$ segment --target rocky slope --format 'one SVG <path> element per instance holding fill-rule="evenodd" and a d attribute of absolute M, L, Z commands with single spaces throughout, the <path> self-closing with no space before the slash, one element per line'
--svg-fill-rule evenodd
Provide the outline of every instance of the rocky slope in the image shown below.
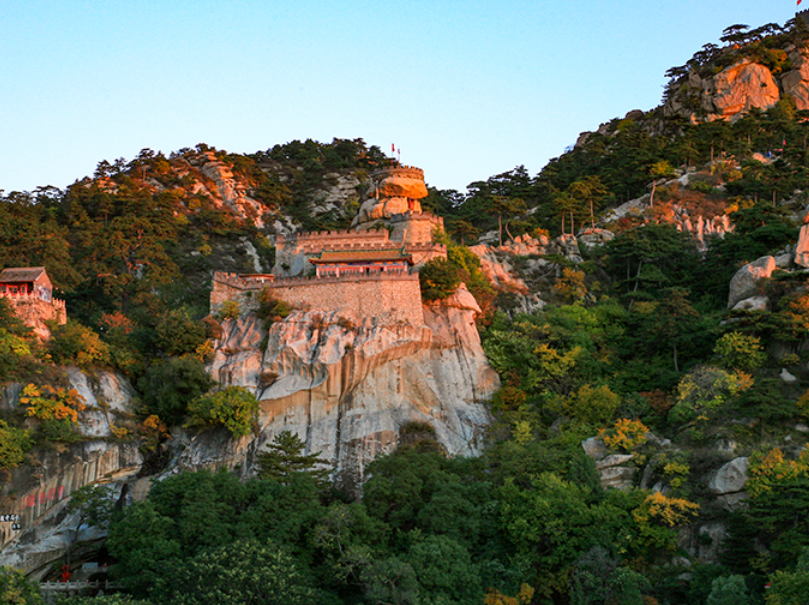
<path fill-rule="evenodd" d="M 254 314 L 226 322 L 209 370 L 224 385 L 246 386 L 262 401 L 256 434 L 234 441 L 224 428 L 192 434 L 177 427 L 166 447 L 169 462 L 159 475 L 203 468 L 235 468 L 244 478 L 255 473 L 255 455 L 283 430 L 293 431 L 305 441 L 307 453 L 318 451 L 334 468 L 334 479 L 348 491 L 359 491 L 365 465 L 378 455 L 396 449 L 401 428 L 414 421 L 432 425 L 439 443 L 452 455 L 476 455 L 482 450 L 484 431 L 490 419 L 484 403 L 499 385 L 498 375 L 487 365 L 474 320 L 480 310 L 471 294 L 463 286 L 451 297 L 424 307 L 425 327 L 384 323 L 376 320 L 309 312 L 296 313 L 265 330 Z M 139 498 L 146 492 L 151 479 L 137 442 L 116 438 L 114 428 L 127 425 L 137 404 L 132 388 L 120 377 L 107 373 L 92 376 L 70 368 L 69 381 L 88 404 L 80 417 L 80 428 L 86 440 L 80 444 L 38 453 L 32 465 L 20 466 L 2 486 L 3 513 L 21 515 L 23 531 L 0 534 L 0 565 L 13 565 L 37 577 L 65 554 L 75 535 L 77 519 L 65 511 L 71 493 L 86 484 L 111 483 L 120 498 Z M 85 526 L 78 540 L 92 551 L 92 542 L 103 538 L 104 533 Z M 6 390 L 2 405 L 10 409 L 18 405 L 21 384 Z"/>

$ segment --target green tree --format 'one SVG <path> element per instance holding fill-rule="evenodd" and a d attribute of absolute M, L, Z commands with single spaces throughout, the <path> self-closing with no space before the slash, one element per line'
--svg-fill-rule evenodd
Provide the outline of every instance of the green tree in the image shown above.
<path fill-rule="evenodd" d="M 327 461 L 320 458 L 320 451 L 304 455 L 305 443 L 296 435 L 288 431 L 283 431 L 276 436 L 266 450 L 259 453 L 257 459 L 259 470 L 258 474 L 261 479 L 271 479 L 286 485 L 293 476 L 305 475 L 312 478 L 321 487 L 325 487 L 328 483 L 330 472 L 330 468 L 316 468 L 317 465 L 328 465 Z"/>
<path fill-rule="evenodd" d="M 67 507 L 68 513 L 76 513 L 78 517 L 74 531 L 72 541 L 67 553 L 67 564 L 70 565 L 71 554 L 77 544 L 81 528 L 86 524 L 90 527 L 105 525 L 109 522 L 115 504 L 113 487 L 107 485 L 92 484 L 83 486 L 71 493 L 70 500 Z"/>
<path fill-rule="evenodd" d="M 569 186 L 567 190 L 568 195 L 576 201 L 577 206 L 584 206 L 589 207 L 591 226 L 595 229 L 595 208 L 609 193 L 607 187 L 603 184 L 598 176 L 587 176 L 578 179 Z"/>
<path fill-rule="evenodd" d="M 737 575 L 731 575 L 715 578 L 711 584 L 711 590 L 705 605 L 747 605 L 752 603 L 743 576 Z"/>
<path fill-rule="evenodd" d="M 84 367 L 95 365 L 102 365 L 107 363 L 109 350 L 107 346 L 93 330 L 73 320 L 69 320 L 66 324 L 58 326 L 52 331 L 52 337 L 48 343 L 48 350 L 54 362 L 58 364 L 74 364 Z"/>
<path fill-rule="evenodd" d="M 155 414 L 168 425 L 179 425 L 187 412 L 189 403 L 202 395 L 215 385 L 215 381 L 209 376 L 201 362 L 193 358 L 184 357 L 182 358 L 170 358 L 148 368 L 138 382 L 138 388 L 142 395 L 142 400 L 148 413 Z"/>
<path fill-rule="evenodd" d="M 410 564 L 395 556 L 372 559 L 367 556 L 367 564 L 363 566 L 360 577 L 366 596 L 374 603 L 383 603 L 393 605 L 419 605 L 419 586 L 414 569 Z"/>
<path fill-rule="evenodd" d="M 263 544 L 249 539 L 240 540 L 218 548 L 201 552 L 193 558 L 172 566 L 161 580 L 156 591 L 156 601 L 176 605 L 238 605 L 251 603 L 267 605 L 315 605 L 319 603 L 318 594 L 304 574 L 299 570 L 296 560 L 280 547 L 270 543 Z"/>
<path fill-rule="evenodd" d="M 37 585 L 27 580 L 24 573 L 20 570 L 8 566 L 0 567 L 0 602 L 9 605 L 42 605 L 43 600 Z"/>
<path fill-rule="evenodd" d="M 809 548 L 804 547 L 794 570 L 778 570 L 770 578 L 770 588 L 766 591 L 766 605 L 807 605 L 809 592 Z"/>
<path fill-rule="evenodd" d="M 193 320 L 187 308 L 177 308 L 169 311 L 162 315 L 156 327 L 157 338 L 156 343 L 166 354 L 174 356 L 193 354 L 201 344 L 205 342 L 207 338 L 206 328 L 202 322 Z"/>
<path fill-rule="evenodd" d="M 429 261 L 422 266 L 419 272 L 419 278 L 422 296 L 422 300 L 428 302 L 445 298 L 454 293 L 461 281 L 460 271 L 457 266 L 452 263 L 447 259 L 436 258 Z"/>
<path fill-rule="evenodd" d="M 94 596 L 93 597 L 85 596 L 64 597 L 57 602 L 57 605 L 153 605 L 151 601 L 136 599 L 129 595 L 120 593 L 115 594 Z"/>
<path fill-rule="evenodd" d="M 494 195 L 488 200 L 487 207 L 487 212 L 498 217 L 498 236 L 499 246 L 503 245 L 502 233 L 503 229 L 503 216 L 513 216 L 525 211 L 526 207 L 525 201 L 519 198 L 511 198 L 501 195 Z M 508 219 L 505 227 L 508 232 Z"/>
<path fill-rule="evenodd" d="M 480 581 L 477 566 L 473 564 L 470 554 L 461 544 L 448 537 L 433 535 L 414 543 L 409 550 L 407 560 L 414 570 L 420 588 L 419 592 L 422 602 L 438 605 L 476 605 L 480 603 L 483 591 Z"/>
<path fill-rule="evenodd" d="M 23 462 L 26 452 L 30 449 L 32 444 L 29 432 L 25 429 L 12 427 L 4 420 L 0 420 L 0 470 L 8 470 L 14 468 Z"/>
<path fill-rule="evenodd" d="M 258 414 L 259 402 L 255 396 L 245 388 L 237 386 L 229 386 L 223 390 L 203 395 L 190 401 L 188 405 L 189 420 L 186 425 L 193 426 L 208 427 L 218 425 L 223 425 L 229 430 L 234 438 L 244 437 L 251 433 Z"/>

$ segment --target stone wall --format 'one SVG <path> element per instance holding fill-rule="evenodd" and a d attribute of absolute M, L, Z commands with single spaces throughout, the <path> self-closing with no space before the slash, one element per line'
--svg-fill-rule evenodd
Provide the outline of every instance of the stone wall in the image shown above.
<path fill-rule="evenodd" d="M 35 295 L 8 295 L 4 298 L 10 303 L 16 314 L 24 323 L 32 328 L 37 336 L 44 341 L 50 338 L 50 331 L 46 325 L 46 321 L 54 320 L 60 325 L 65 324 L 67 320 L 65 304 L 62 300 L 54 299 L 47 301 L 41 299 Z"/>
<path fill-rule="evenodd" d="M 408 244 L 430 244 L 434 242 L 434 233 L 437 229 L 443 232 L 444 228 L 443 218 L 424 212 L 426 213 L 410 213 L 395 215 L 387 219 L 389 223 L 393 226 L 393 231 L 391 234 L 391 240 Z"/>
<path fill-rule="evenodd" d="M 242 311 L 256 308 L 258 292 L 265 287 L 271 289 L 274 296 L 294 306 L 325 312 L 350 312 L 359 317 L 372 317 L 392 323 L 399 322 L 420 326 L 424 324 L 418 275 L 414 273 L 399 273 L 362 275 L 320 278 L 294 278 L 280 279 L 272 282 L 259 279 L 245 279 L 233 274 L 217 272 L 214 277 L 210 301 L 211 313 L 216 314 L 226 300 L 238 301 Z"/>

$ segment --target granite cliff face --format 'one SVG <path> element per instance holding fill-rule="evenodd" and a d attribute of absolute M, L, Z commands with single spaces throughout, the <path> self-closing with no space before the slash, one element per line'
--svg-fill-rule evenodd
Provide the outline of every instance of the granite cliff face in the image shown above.
<path fill-rule="evenodd" d="M 38 450 L 31 453 L 29 463 L 12 470 L 0 487 L 3 514 L 19 514 L 23 532 L 11 531 L 10 524 L 2 524 L 0 531 L 0 565 L 10 565 L 24 570 L 36 579 L 48 570 L 53 562 L 64 556 L 75 535 L 77 518 L 68 514 L 66 508 L 72 492 L 88 484 L 105 483 L 113 486 L 117 494 L 139 492 L 145 487 L 145 480 L 137 478 L 144 464 L 144 458 L 135 442 L 118 440 L 111 429 L 126 422 L 123 418 L 132 416 L 134 392 L 126 380 L 112 373 L 104 372 L 88 375 L 74 368 L 67 368 L 69 384 L 85 401 L 86 409 L 79 413 L 79 427 L 86 440 L 78 444 Z M 12 384 L 4 390 L 0 399 L 0 408 L 10 409 L 18 406 L 22 385 Z M 85 527 L 78 538 L 80 542 L 97 540 L 104 536 Z M 81 548 L 74 555 L 80 559 Z"/>
<path fill-rule="evenodd" d="M 438 440 L 451 455 L 474 455 L 481 451 L 483 430 L 490 420 L 483 404 L 500 384 L 497 376 L 485 360 L 474 321 L 479 306 L 465 288 L 460 288 L 456 294 L 442 301 L 424 307 L 425 326 L 382 322 L 373 318 L 360 319 L 349 313 L 298 312 L 264 330 L 254 314 L 226 322 L 209 371 L 224 385 L 238 385 L 250 389 L 261 401 L 258 435 L 233 442 L 224 433 L 211 432 L 187 438 L 186 447 L 176 461 L 178 468 L 197 468 L 201 466 L 239 466 L 244 477 L 253 473 L 255 454 L 283 430 L 293 431 L 305 441 L 307 452 L 319 451 L 334 467 L 336 480 L 350 490 L 361 484 L 365 464 L 378 454 L 394 450 L 401 427 L 412 421 L 426 422 L 433 426 Z"/>
<path fill-rule="evenodd" d="M 734 121 L 742 117 L 755 107 L 763 111 L 771 108 L 783 98 L 789 96 L 793 99 L 798 110 L 809 109 L 809 48 L 789 46 L 783 52 L 787 69 L 769 67 L 747 58 L 742 58 L 714 74 L 702 75 L 693 69 L 684 77 L 676 91 L 667 101 L 663 108 L 664 116 L 689 118 L 693 123 L 708 122 L 718 119 Z"/>

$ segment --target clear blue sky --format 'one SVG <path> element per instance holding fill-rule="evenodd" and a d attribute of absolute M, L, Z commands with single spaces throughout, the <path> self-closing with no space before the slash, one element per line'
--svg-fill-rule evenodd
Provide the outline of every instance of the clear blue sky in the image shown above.
<path fill-rule="evenodd" d="M 394 142 L 401 150 L 402 162 L 423 167 L 429 185 L 462 190 L 470 183 L 524 164 L 532 175 L 576 140 L 578 133 L 636 108 L 646 110 L 659 104 L 666 69 L 689 59 L 705 42 L 717 43 L 723 29 L 732 24 L 783 23 L 794 15 L 795 0 L 769 2 L 742 0 L 621 1 L 416 0 L 411 2 L 291 0 L 71 0 L 0 0 L 0 190 L 29 190 L 46 185 L 65 186 L 93 172 L 98 161 L 134 157 L 144 147 L 168 152 L 202 142 L 232 152 L 252 152 L 296 139 L 362 138 L 388 152 Z"/>

